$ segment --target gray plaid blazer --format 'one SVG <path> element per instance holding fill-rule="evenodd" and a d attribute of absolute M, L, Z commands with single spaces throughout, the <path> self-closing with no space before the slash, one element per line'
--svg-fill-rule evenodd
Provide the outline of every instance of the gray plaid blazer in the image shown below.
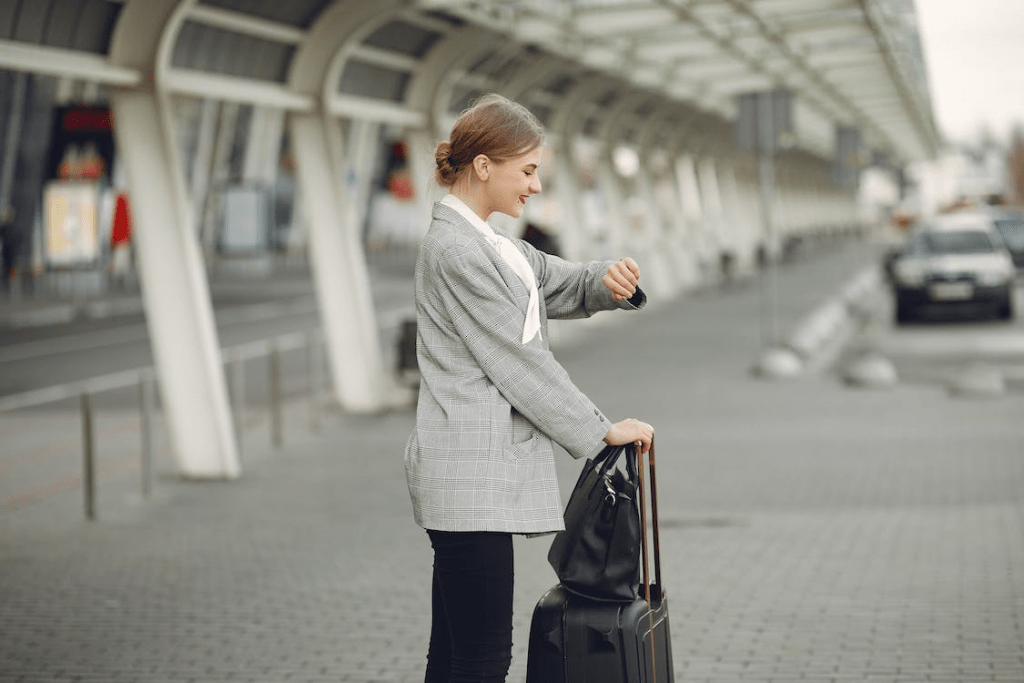
<path fill-rule="evenodd" d="M 573 383 L 549 350 L 547 318 L 585 318 L 601 310 L 641 308 L 647 297 L 639 290 L 632 300 L 616 302 L 601 280 L 610 262 L 572 263 L 538 251 L 524 241 L 510 238 L 528 259 L 537 277 L 540 296 L 541 337 L 520 343 L 530 291 L 475 227 L 448 206 L 436 202 L 431 226 L 422 243 L 415 273 L 415 300 L 417 315 L 417 351 L 421 380 L 415 427 L 405 449 L 405 467 L 416 523 L 428 529 L 447 531 L 490 531 L 533 534 L 560 530 L 565 527 L 554 461 L 553 441 L 577 458 L 593 456 L 601 449 L 611 422 Z"/>

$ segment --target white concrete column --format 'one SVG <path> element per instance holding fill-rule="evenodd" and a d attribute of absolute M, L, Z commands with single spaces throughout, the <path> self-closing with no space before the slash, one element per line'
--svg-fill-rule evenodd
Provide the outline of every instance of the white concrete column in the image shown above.
<path fill-rule="evenodd" d="M 109 63 L 141 70 L 143 83 L 131 89 L 111 88 L 110 103 L 116 123 L 114 132 L 135 219 L 134 239 L 143 298 L 161 395 L 177 466 L 183 477 L 210 479 L 233 479 L 241 473 L 208 285 L 178 152 L 169 98 L 157 88 L 160 54 L 169 55 L 176 29 L 195 0 L 126 0 L 110 40 Z"/>
<path fill-rule="evenodd" d="M 677 232 L 680 260 L 680 269 L 683 286 L 693 287 L 700 282 L 699 236 L 700 236 L 702 208 L 693 157 L 687 153 L 676 158 L 674 168 L 680 207 L 677 224 Z"/>
<path fill-rule="evenodd" d="M 689 227 L 690 248 L 696 261 L 700 279 L 706 277 L 710 269 L 717 266 L 719 240 L 716 214 L 712 202 L 712 196 L 707 189 L 707 174 L 706 165 L 687 155 L 684 160 L 682 168 L 682 180 L 684 192 L 684 205 Z"/>
<path fill-rule="evenodd" d="M 293 114 L 290 118 L 291 139 L 296 158 L 298 183 L 310 228 L 310 261 L 318 295 L 337 400 L 344 409 L 356 413 L 369 413 L 385 408 L 384 368 L 370 286 L 351 189 L 344 179 L 345 168 L 341 160 L 332 158 L 331 149 L 337 145 L 328 129 L 333 123 L 316 114 Z"/>
<path fill-rule="evenodd" d="M 696 266 L 686 249 L 687 232 L 688 228 L 685 215 L 678 170 L 678 158 L 670 153 L 666 171 L 665 188 L 670 206 L 668 221 L 665 230 L 663 247 L 665 256 L 671 267 L 676 291 L 688 289 L 696 283 Z"/>
<path fill-rule="evenodd" d="M 590 77 L 578 83 L 559 100 L 551 117 L 550 128 L 555 151 L 556 194 L 562 223 L 559 227 L 559 235 L 566 258 L 575 261 L 587 261 L 599 257 L 592 240 L 593 230 L 588 219 L 588 191 L 584 189 L 581 174 L 578 145 L 581 126 L 585 118 L 583 114 L 592 96 L 607 89 L 606 80 L 600 77 Z"/>
<path fill-rule="evenodd" d="M 254 106 L 247 137 L 247 145 L 243 165 L 243 178 L 245 182 L 257 184 L 266 187 L 272 186 L 277 175 L 281 146 L 284 130 L 285 112 L 281 109 L 264 106 Z"/>
<path fill-rule="evenodd" d="M 408 129 L 409 156 L 408 165 L 415 184 L 415 203 L 419 214 L 424 217 L 421 229 L 424 233 L 428 230 L 433 203 L 448 192 L 434 181 L 436 169 L 434 155 L 437 143 L 449 136 L 450 128 L 446 125 L 447 107 L 454 84 L 454 75 L 462 73 L 481 51 L 489 50 L 492 46 L 489 36 L 471 24 L 451 32 L 431 50 L 419 69 L 414 74 L 407 90 L 406 103 L 409 109 L 423 113 L 424 121 L 422 126 Z"/>
<path fill-rule="evenodd" d="M 215 127 L 212 154 L 210 161 L 208 180 L 203 207 L 202 220 L 198 227 L 201 241 L 207 254 L 213 257 L 216 250 L 217 227 L 223 202 L 223 189 L 230 178 L 230 159 L 239 115 L 240 105 L 234 102 L 225 102 L 217 104 L 218 121 Z"/>
<path fill-rule="evenodd" d="M 727 227 L 724 221 L 723 210 L 717 174 L 715 160 L 710 157 L 705 157 L 700 160 L 697 168 L 698 182 L 703 208 L 703 228 L 707 235 L 706 246 L 707 250 L 706 257 L 717 267 L 719 252 L 727 243 L 726 231 Z"/>
<path fill-rule="evenodd" d="M 610 154 L 603 154 L 598 161 L 597 176 L 597 188 L 602 198 L 607 213 L 606 222 L 606 253 L 600 254 L 601 258 L 617 259 L 623 255 L 627 240 L 628 220 L 624 194 L 618 174 L 614 167 Z"/>
<path fill-rule="evenodd" d="M 673 264 L 667 250 L 666 237 L 668 232 L 663 225 L 650 168 L 649 157 L 645 156 L 641 158 L 637 179 L 637 187 L 643 210 L 641 233 L 638 248 L 638 257 L 645 269 L 645 278 L 651 289 L 651 293 L 661 298 L 669 298 L 677 294 L 681 286 L 678 278 L 673 271 Z"/>
<path fill-rule="evenodd" d="M 434 159 L 434 152 L 439 138 L 427 129 L 417 129 L 408 131 L 407 138 L 409 146 L 408 167 L 414 181 L 414 202 L 417 208 L 417 213 L 422 216 L 421 235 L 425 233 L 429 226 L 433 203 L 448 191 L 438 185 L 434 178 L 436 167 Z"/>
<path fill-rule="evenodd" d="M 200 104 L 196 148 L 192 162 L 190 192 L 191 203 L 195 224 L 201 228 L 205 215 L 207 198 L 210 186 L 219 104 L 209 99 L 204 99 Z"/>
<path fill-rule="evenodd" d="M 381 124 L 377 122 L 357 119 L 351 121 L 348 138 L 350 142 L 346 172 L 350 177 L 342 179 L 351 186 L 352 198 L 352 205 L 355 211 L 355 222 L 357 230 L 364 225 L 371 198 L 371 178 L 375 161 L 378 154 Z M 341 126 L 341 121 L 334 121 L 330 125 Z"/>
<path fill-rule="evenodd" d="M 210 297 L 202 257 L 186 202 L 178 195 L 184 195 L 184 179 L 169 129 L 169 110 L 155 93 L 138 90 L 113 89 L 109 97 L 117 124 L 115 131 L 120 157 L 124 163 L 137 229 L 133 232 L 146 312 L 162 398 L 178 468 L 182 475 L 192 478 L 234 478 L 241 474 Z"/>
<path fill-rule="evenodd" d="M 555 140 L 555 157 L 554 161 L 555 191 L 559 214 L 558 237 L 564 258 L 571 261 L 583 262 L 590 259 L 590 246 L 584 238 L 586 230 L 583 224 L 584 211 L 578 173 L 575 163 L 575 152 L 570 136 L 562 135 Z"/>
<path fill-rule="evenodd" d="M 637 182 L 638 193 L 644 212 L 644 223 L 642 228 L 644 247 L 643 257 L 646 261 L 653 293 L 667 299 L 676 296 L 682 288 L 682 282 L 672 254 L 671 242 L 675 226 L 672 218 L 678 211 L 675 192 L 669 179 L 674 179 L 669 156 L 665 153 L 666 131 L 678 124 L 678 113 L 670 108 L 663 107 L 655 113 L 647 115 L 638 135 L 638 144 L 640 160 Z M 666 213 L 664 203 L 667 199 L 673 206 Z"/>

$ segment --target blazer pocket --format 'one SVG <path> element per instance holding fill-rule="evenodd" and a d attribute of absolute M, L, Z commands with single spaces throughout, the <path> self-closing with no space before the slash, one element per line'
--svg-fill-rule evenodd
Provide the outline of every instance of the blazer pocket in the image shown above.
<path fill-rule="evenodd" d="M 504 446 L 504 452 L 508 458 L 515 460 L 529 459 L 537 452 L 540 441 L 540 436 L 538 432 L 535 432 L 525 441 Z"/>

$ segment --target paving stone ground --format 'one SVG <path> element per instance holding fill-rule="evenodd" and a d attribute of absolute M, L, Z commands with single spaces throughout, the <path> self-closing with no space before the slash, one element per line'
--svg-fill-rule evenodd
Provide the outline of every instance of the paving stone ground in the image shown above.
<path fill-rule="evenodd" d="M 575 381 L 612 417 L 635 415 L 656 425 L 663 561 L 670 606 L 676 680 L 689 682 L 954 683 L 1024 682 L 1024 400 L 1019 393 L 982 401 L 952 398 L 935 386 L 902 384 L 887 390 L 850 389 L 829 373 L 787 381 L 765 381 L 750 374 L 759 343 L 757 287 L 749 285 L 691 295 L 635 315 L 616 314 L 556 350 Z M 400 451 L 414 420 L 410 408 L 370 417 L 331 413 L 319 434 L 309 432 L 307 405 L 297 399 L 288 406 L 284 447 L 275 451 L 262 436 L 247 436 L 244 477 L 230 484 L 178 480 L 164 452 L 150 497 L 143 498 L 131 465 L 102 481 L 96 522 L 83 520 L 81 492 L 73 487 L 0 511 L 0 682 L 348 681 L 410 683 L 422 680 L 429 616 L 430 551 L 426 536 L 411 520 Z M 780 273 L 780 319 L 789 326 L 865 264 L 867 250 L 823 252 Z M 515 650 L 510 682 L 524 681 L 530 612 L 537 599 L 554 581 L 543 539 L 517 539 Z M 52 411 L 0 427 L 3 450 L 38 448 L 40 426 L 74 421 L 74 411 Z M 106 448 L 129 459 L 136 436 L 129 428 L 99 437 Z M 566 456 L 558 464 L 564 492 L 570 490 L 580 465 Z"/>

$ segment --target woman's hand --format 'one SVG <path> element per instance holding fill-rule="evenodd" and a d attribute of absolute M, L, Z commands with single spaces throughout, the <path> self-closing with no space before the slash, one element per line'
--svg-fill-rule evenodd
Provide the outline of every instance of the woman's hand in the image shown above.
<path fill-rule="evenodd" d="M 628 418 L 612 425 L 604 438 L 605 443 L 609 445 L 623 445 L 638 442 L 642 444 L 641 452 L 646 453 L 652 444 L 654 436 L 654 428 L 649 424 L 633 418 Z"/>
<path fill-rule="evenodd" d="M 636 262 L 630 257 L 625 257 L 610 266 L 602 281 L 611 292 L 615 301 L 631 298 L 636 292 L 637 285 L 640 275 L 640 269 Z"/>

